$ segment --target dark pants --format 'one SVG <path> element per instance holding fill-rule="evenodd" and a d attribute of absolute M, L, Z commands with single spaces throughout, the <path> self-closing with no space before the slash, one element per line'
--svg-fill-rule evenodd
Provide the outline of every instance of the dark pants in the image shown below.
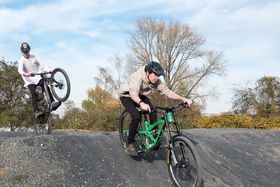
<path fill-rule="evenodd" d="M 141 116 L 140 112 L 135 108 L 140 106 L 129 97 L 120 97 L 121 102 L 124 106 L 126 111 L 130 114 L 131 118 L 130 128 L 129 129 L 128 144 L 135 142 L 135 140 L 134 139 L 137 132 L 137 129 L 139 124 L 141 120 Z M 153 106 L 149 98 L 145 96 L 140 96 L 140 99 L 150 106 L 151 109 Z M 150 118 L 150 122 L 151 124 L 155 122 L 157 119 L 157 115 L 155 111 L 149 114 Z"/>
<path fill-rule="evenodd" d="M 29 84 L 28 87 L 29 91 L 30 89 L 32 99 L 32 103 L 34 111 L 37 111 L 38 109 L 38 96 L 36 92 L 36 87 L 39 86 L 42 88 L 42 89 L 44 93 L 44 89 L 43 80 L 41 79 L 36 86 L 36 84 Z M 48 92 L 50 96 L 51 102 L 55 101 L 54 100 L 53 96 L 52 95 L 49 86 L 48 88 Z"/>

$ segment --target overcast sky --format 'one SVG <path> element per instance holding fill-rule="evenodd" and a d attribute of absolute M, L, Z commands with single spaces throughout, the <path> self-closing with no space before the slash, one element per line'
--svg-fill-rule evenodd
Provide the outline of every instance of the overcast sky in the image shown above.
<path fill-rule="evenodd" d="M 208 106 L 205 112 L 210 113 L 227 112 L 230 108 L 233 95 L 233 88 L 240 86 L 245 86 L 249 83 L 253 83 L 262 76 L 280 76 L 280 20 L 280 1 L 273 0 L 151 0 L 132 1 L 128 0 L 50 0 L 46 1 L 40 0 L 0 0 L 0 57 L 8 61 L 17 61 L 21 55 L 19 49 L 21 42 L 26 41 L 31 45 L 32 53 L 51 68 L 60 67 L 66 70 L 71 79 L 72 89 L 70 99 L 74 101 L 76 106 L 80 107 L 81 101 L 87 97 L 87 89 L 94 87 L 94 78 L 97 74 L 98 67 L 108 66 L 108 60 L 115 54 L 125 56 L 128 51 L 126 31 L 132 29 L 136 19 L 146 16 L 150 16 L 157 19 L 177 21 L 183 24 L 188 24 L 194 32 L 206 38 L 205 48 L 224 52 L 224 58 L 226 62 L 226 77 L 214 77 L 209 80 L 209 85 L 214 86 L 219 94 L 217 100 L 208 100 Z"/>

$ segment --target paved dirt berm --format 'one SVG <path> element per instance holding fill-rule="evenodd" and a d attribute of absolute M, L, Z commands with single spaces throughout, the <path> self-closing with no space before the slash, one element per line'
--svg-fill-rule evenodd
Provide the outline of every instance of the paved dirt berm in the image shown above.
<path fill-rule="evenodd" d="M 165 150 L 154 152 L 137 159 L 133 159 L 125 153 L 120 144 L 117 132 L 108 133 L 106 132 L 66 131 L 64 132 L 54 132 L 50 135 L 35 136 L 35 133 L 4 132 L 0 132 L 0 186 L 94 186 L 98 187 L 107 186 L 117 187 L 130 186 L 144 187 L 148 186 L 157 187 L 166 187 L 173 186 L 166 167 L 165 160 Z M 184 134 L 191 138 L 197 149 L 203 163 L 203 174 L 204 184 L 201 186 L 228 186 L 245 187 L 250 186 L 254 187 L 259 186 L 271 187 L 272 186 L 278 187 L 280 183 L 280 131 L 272 131 L 241 129 L 195 129 L 184 131 Z"/>

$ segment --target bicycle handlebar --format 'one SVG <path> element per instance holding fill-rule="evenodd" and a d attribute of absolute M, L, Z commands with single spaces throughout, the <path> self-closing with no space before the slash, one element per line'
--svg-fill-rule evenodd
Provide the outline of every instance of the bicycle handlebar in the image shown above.
<path fill-rule="evenodd" d="M 31 76 L 40 75 L 42 76 L 43 75 L 49 74 L 53 72 L 51 71 L 47 72 L 43 72 L 39 73 L 31 73 Z"/>
<path fill-rule="evenodd" d="M 172 107 L 159 107 L 157 106 L 153 108 L 163 110 L 168 110 L 173 111 L 178 108 L 182 109 L 185 108 L 190 108 L 190 107 L 187 103 L 183 102 L 181 103 L 180 103 Z"/>
<path fill-rule="evenodd" d="M 181 103 L 180 103 L 172 107 L 161 107 L 157 106 L 150 109 L 152 110 L 149 112 L 150 111 L 145 111 L 143 110 L 139 107 L 137 107 L 137 110 L 142 113 L 149 113 L 154 112 L 152 111 L 157 111 L 157 109 L 162 110 L 169 111 L 173 111 L 178 108 L 180 108 L 180 110 L 181 110 L 185 108 L 190 108 L 190 107 L 187 103 L 183 102 Z"/>

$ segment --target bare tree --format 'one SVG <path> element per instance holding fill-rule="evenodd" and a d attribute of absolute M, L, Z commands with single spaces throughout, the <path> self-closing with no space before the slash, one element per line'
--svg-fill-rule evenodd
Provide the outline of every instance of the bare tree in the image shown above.
<path fill-rule="evenodd" d="M 183 92 L 180 89 L 184 88 L 184 95 L 192 97 L 203 98 L 207 97 L 211 92 L 200 94 L 197 92 L 197 88 L 200 87 L 207 78 L 213 75 L 224 75 L 224 66 L 223 55 L 221 52 L 209 51 L 203 49 L 203 45 L 206 41 L 202 37 L 192 32 L 188 25 L 182 25 L 177 22 L 172 22 L 166 23 L 163 21 L 158 21 L 150 17 L 140 19 L 136 22 L 135 29 L 129 32 L 130 39 L 129 41 L 129 45 L 131 49 L 131 53 L 129 57 L 129 63 L 134 62 L 135 67 L 146 64 L 151 61 L 158 61 L 163 67 L 166 73 L 165 80 L 169 88 L 173 90 Z"/>
<path fill-rule="evenodd" d="M 232 109 L 237 113 L 253 115 L 264 117 L 270 117 L 279 114 L 280 110 L 279 104 L 280 100 L 280 79 L 277 77 L 263 77 L 256 81 L 256 84 L 254 88 L 243 88 L 235 89 L 235 92 L 233 100 L 233 104 Z"/>
<path fill-rule="evenodd" d="M 261 115 L 265 117 L 270 117 L 276 115 L 278 115 L 279 110 L 280 92 L 280 79 L 277 77 L 265 77 L 267 76 L 263 77 L 256 82 L 256 87 L 255 87 L 257 99 L 259 103 L 259 108 L 261 112 Z"/>
<path fill-rule="evenodd" d="M 233 109 L 235 113 L 245 114 L 254 115 L 259 115 L 259 106 L 258 102 L 256 99 L 256 94 L 253 88 L 236 88 L 234 91 L 234 96 L 232 108 Z"/>
<path fill-rule="evenodd" d="M 124 62 L 123 58 L 116 54 L 114 56 L 109 59 L 109 61 L 112 65 L 114 70 L 115 70 L 117 74 L 116 73 L 117 79 L 115 81 L 116 88 L 119 89 L 121 84 L 121 83 L 126 75 L 126 74 L 123 69 L 124 65 L 122 64 L 124 64 L 123 60 Z"/>
<path fill-rule="evenodd" d="M 94 77 L 97 86 L 98 86 L 104 90 L 105 90 L 114 95 L 117 89 L 116 81 L 115 80 L 111 74 L 110 73 L 109 74 L 110 70 L 109 68 L 100 67 L 98 76 Z"/>

